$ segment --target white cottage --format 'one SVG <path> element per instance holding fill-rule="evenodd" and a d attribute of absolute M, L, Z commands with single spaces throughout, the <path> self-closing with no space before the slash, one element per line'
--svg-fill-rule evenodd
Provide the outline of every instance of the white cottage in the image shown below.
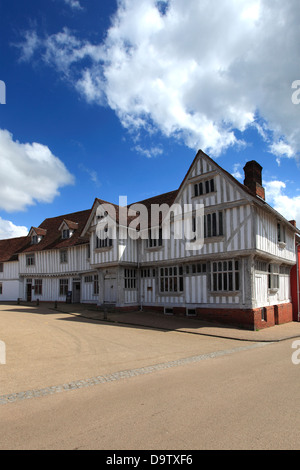
<path fill-rule="evenodd" d="M 252 161 L 245 166 L 245 182 L 241 184 L 207 155 L 199 151 L 178 190 L 129 205 L 125 204 L 117 206 L 96 198 L 92 209 L 45 220 L 38 228 L 32 227 L 27 238 L 0 241 L 0 300 L 15 300 L 19 297 L 28 301 L 65 301 L 68 293 L 72 292 L 72 302 L 93 303 L 100 305 L 112 305 L 120 309 L 156 310 L 168 314 L 181 314 L 253 328 L 260 328 L 293 320 L 290 287 L 290 269 L 296 263 L 295 236 L 300 231 L 266 203 L 259 163 Z M 193 236 L 187 241 L 185 229 L 189 225 Z M 183 217 L 188 207 L 188 217 Z M 153 221 L 153 214 L 160 216 Z"/>

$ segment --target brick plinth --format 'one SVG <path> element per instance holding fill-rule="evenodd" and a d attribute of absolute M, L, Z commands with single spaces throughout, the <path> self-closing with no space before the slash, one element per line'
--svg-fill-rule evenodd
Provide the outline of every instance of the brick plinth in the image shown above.
<path fill-rule="evenodd" d="M 286 303 L 273 306 L 267 306 L 262 308 L 250 309 L 236 309 L 230 308 L 226 309 L 204 308 L 196 308 L 196 318 L 202 320 L 226 325 L 251 330 L 262 329 L 293 321 L 293 309 L 291 303 Z M 146 311 L 155 311 L 160 313 L 164 313 L 164 308 L 160 306 L 145 306 L 142 308 Z M 181 307 L 173 307 L 173 314 L 177 316 L 182 316 L 186 314 L 185 308 Z"/>

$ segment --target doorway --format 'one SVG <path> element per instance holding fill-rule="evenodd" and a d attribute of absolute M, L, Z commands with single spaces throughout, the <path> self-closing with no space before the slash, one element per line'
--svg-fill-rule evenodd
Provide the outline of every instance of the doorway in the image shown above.
<path fill-rule="evenodd" d="M 117 298 L 116 289 L 116 278 L 112 277 L 110 277 L 104 279 L 104 302 L 113 304 L 116 303 Z"/>
<path fill-rule="evenodd" d="M 75 282 L 73 282 L 73 286 L 72 299 L 73 303 L 80 303 L 81 297 L 81 283 L 77 281 Z"/>
<path fill-rule="evenodd" d="M 26 298 L 27 302 L 31 302 L 32 300 L 32 283 L 27 283 L 26 286 Z"/>

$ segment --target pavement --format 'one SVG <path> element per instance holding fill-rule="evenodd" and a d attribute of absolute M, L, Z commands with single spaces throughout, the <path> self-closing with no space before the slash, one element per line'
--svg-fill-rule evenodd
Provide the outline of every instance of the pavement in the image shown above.
<path fill-rule="evenodd" d="M 90 319 L 96 321 L 127 325 L 167 331 L 175 331 L 185 333 L 208 336 L 237 340 L 243 341 L 260 342 L 276 342 L 296 338 L 300 338 L 300 322 L 292 322 L 263 329 L 256 331 L 247 330 L 215 323 L 203 321 L 192 317 L 165 315 L 160 313 L 149 311 L 131 311 L 121 312 L 116 309 L 109 309 L 105 312 L 94 305 L 78 304 L 69 304 L 59 303 L 56 309 L 54 303 L 43 303 L 36 307 L 42 313 L 49 314 L 54 311 Z M 33 302 L 30 306 L 34 306 Z"/>

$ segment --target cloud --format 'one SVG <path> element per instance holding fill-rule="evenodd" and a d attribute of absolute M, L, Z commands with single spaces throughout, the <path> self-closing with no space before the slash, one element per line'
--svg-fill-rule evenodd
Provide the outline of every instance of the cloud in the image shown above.
<path fill-rule="evenodd" d="M 28 228 L 24 226 L 18 226 L 14 225 L 11 221 L 5 220 L 0 217 L 0 239 L 5 239 L 16 238 L 26 236 L 28 235 Z"/>
<path fill-rule="evenodd" d="M 136 151 L 142 155 L 146 156 L 148 158 L 152 158 L 157 156 L 163 154 L 163 151 L 161 147 L 152 147 L 148 149 L 148 148 L 146 149 L 139 145 L 136 145 L 135 148 Z"/>
<path fill-rule="evenodd" d="M 39 143 L 27 143 L 23 144 L 14 140 L 12 134 L 5 130 L 0 130 L 0 208 L 8 212 L 25 210 L 29 206 L 37 202 L 50 203 L 59 193 L 59 188 L 68 185 L 73 184 L 74 179 L 65 166 L 57 157 L 53 155 L 48 147 Z"/>
<path fill-rule="evenodd" d="M 289 197 L 286 193 L 286 189 L 287 187 L 285 182 L 277 180 L 267 182 L 263 182 L 266 192 L 266 198 L 268 203 L 288 220 L 296 220 L 297 224 L 297 227 L 300 227 L 300 196 Z"/>
<path fill-rule="evenodd" d="M 243 132 L 253 126 L 268 139 L 270 151 L 278 158 L 296 156 L 300 149 L 299 107 L 292 103 L 292 83 L 300 77 L 299 63 L 300 23 L 299 0 L 284 2 L 280 0 L 200 0 L 160 0 L 119 0 L 117 11 L 102 43 L 94 44 L 77 36 L 65 28 L 62 32 L 40 39 L 41 58 L 49 65 L 53 65 L 89 103 L 107 105 L 114 110 L 125 128 L 138 133 L 143 129 L 148 132 L 159 131 L 166 136 L 178 139 L 192 149 L 200 148 L 216 157 L 231 146 L 244 145 Z M 35 46 L 34 35 L 29 35 L 23 44 L 24 56 L 30 51 L 30 39 Z"/>
<path fill-rule="evenodd" d="M 82 164 L 79 164 L 79 169 L 84 172 L 88 174 L 91 181 L 98 187 L 102 186 L 99 180 L 98 175 L 96 171 L 86 167 Z"/>
<path fill-rule="evenodd" d="M 235 165 L 234 163 L 232 175 L 233 176 L 238 180 L 239 180 L 241 183 L 244 178 L 244 177 L 241 171 L 241 167 L 242 167 L 241 163 L 236 163 Z"/>
<path fill-rule="evenodd" d="M 79 0 L 65 0 L 63 1 L 73 9 L 76 10 L 82 10 L 83 8 L 80 3 Z"/>

